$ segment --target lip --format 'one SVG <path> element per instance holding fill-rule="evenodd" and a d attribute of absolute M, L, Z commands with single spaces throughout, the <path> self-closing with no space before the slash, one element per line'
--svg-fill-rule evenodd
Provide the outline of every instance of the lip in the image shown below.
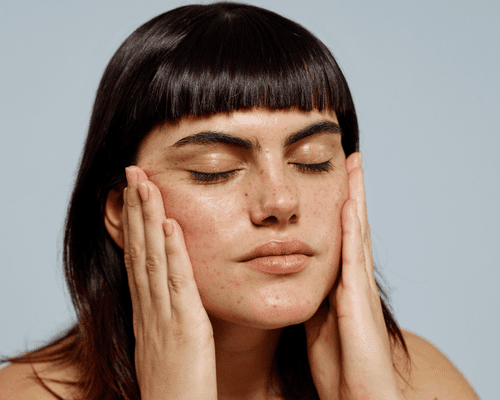
<path fill-rule="evenodd" d="M 296 273 L 306 268 L 309 263 L 310 259 L 314 254 L 310 246 L 303 242 L 298 240 L 282 241 L 274 240 L 257 247 L 240 260 L 252 268 L 265 273 L 276 275 Z"/>

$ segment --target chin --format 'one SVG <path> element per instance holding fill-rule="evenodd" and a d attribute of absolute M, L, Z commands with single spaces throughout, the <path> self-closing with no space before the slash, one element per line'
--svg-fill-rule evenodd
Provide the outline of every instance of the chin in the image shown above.
<path fill-rule="evenodd" d="M 224 321 L 239 325 L 253 328 L 266 330 L 279 329 L 288 326 L 302 323 L 310 319 L 318 309 L 324 299 L 310 299 L 306 298 L 299 302 L 295 301 L 293 302 L 277 299 L 279 300 L 268 301 L 264 304 L 258 304 L 246 305 L 238 310 L 233 310 L 229 313 L 216 310 L 207 310 L 208 314 Z"/>

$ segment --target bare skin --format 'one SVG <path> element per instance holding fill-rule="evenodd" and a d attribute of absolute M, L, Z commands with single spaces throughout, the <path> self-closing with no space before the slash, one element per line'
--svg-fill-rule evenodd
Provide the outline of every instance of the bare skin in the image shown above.
<path fill-rule="evenodd" d="M 355 153 L 345 162 L 339 133 L 326 128 L 304 136 L 289 146 L 292 137 L 322 123 L 336 124 L 336 115 L 331 112 L 272 111 L 257 109 L 184 121 L 167 129 L 169 133 L 153 132 L 141 146 L 136 167 L 127 169 L 128 184 L 123 212 L 125 257 L 134 307 L 134 322 L 136 338 L 136 368 L 141 391 L 147 399 L 169 394 L 177 398 L 223 398 L 266 399 L 273 395 L 265 388 L 273 351 L 261 351 L 271 332 L 287 325 L 306 321 L 309 361 L 314 382 L 322 400 L 372 398 L 403 399 L 393 368 L 389 341 L 374 280 L 360 157 Z M 308 267 L 296 274 L 279 275 L 255 273 L 242 261 L 242 254 L 271 239 L 305 241 L 311 250 Z M 194 154 L 184 142 L 200 132 L 221 132 L 253 145 L 228 147 L 227 141 L 210 146 L 196 144 Z M 242 382 L 222 371 L 230 362 L 248 366 L 248 371 L 263 371 L 251 374 Z M 241 335 L 257 345 L 243 353 L 237 340 Z M 343 271 L 338 288 L 332 290 L 342 258 Z M 327 295 L 330 308 L 319 307 Z M 167 379 L 175 373 L 177 378 L 174 383 Z M 245 238 L 251 245 L 242 250 Z M 166 235 L 161 236 L 161 220 Z M 180 354 L 175 360 L 167 354 Z M 312 173 L 319 164 L 325 167 Z M 209 315 L 218 321 L 213 326 Z M 202 186 L 196 180 L 203 176 Z"/>
<path fill-rule="evenodd" d="M 432 344 L 421 337 L 409 331 L 402 330 L 404 336 L 409 349 L 412 361 L 412 371 L 411 376 L 407 368 L 406 361 L 401 349 L 395 349 L 394 354 L 396 368 L 402 373 L 404 380 L 398 377 L 398 381 L 402 392 L 407 400 L 441 400 L 448 399 L 471 400 L 479 399 L 473 388 L 452 362 Z M 53 396 L 31 377 L 32 371 L 30 364 L 10 364 L 0 369 L 0 397 L 8 399 L 31 400 L 55 400 Z M 61 380 L 74 380 L 77 369 L 58 370 L 49 364 L 42 364 L 38 363 L 33 366 L 43 379 L 50 378 Z M 66 385 L 45 380 L 46 385 L 61 397 L 68 400 L 78 399 L 77 393 Z"/>
<path fill-rule="evenodd" d="M 142 398 L 211 399 L 276 399 L 280 397 L 267 390 L 267 379 L 279 334 L 283 326 L 305 322 L 312 376 L 321 400 L 356 399 L 414 399 L 441 398 L 476 399 L 474 391 L 453 365 L 433 346 L 406 331 L 416 373 L 407 375 L 400 349 L 391 349 L 375 284 L 360 154 L 355 153 L 345 159 L 338 135 L 329 131 L 310 135 L 287 147 L 285 143 L 290 134 L 323 121 L 337 122 L 335 114 L 330 112 L 269 111 L 257 110 L 190 120 L 154 131 L 141 145 L 137 166 L 127 169 L 128 185 L 121 202 L 121 193 L 109 194 L 105 225 L 118 245 L 124 248 L 134 311 L 134 332 L 136 336 L 136 367 Z M 249 269 L 241 259 L 241 255 L 268 240 L 285 237 L 305 240 L 312 250 L 311 261 L 303 271 L 287 275 L 272 275 Z M 225 132 L 258 145 L 251 152 L 218 143 L 213 146 L 190 145 L 171 150 L 173 144 L 200 131 Z M 209 184 L 194 182 L 192 170 L 206 175 L 237 170 Z M 330 161 L 334 169 L 306 173 L 298 164 L 318 165 Z M 433 368 L 448 371 L 448 379 L 440 379 L 425 372 Z M 397 377 L 392 360 L 413 387 L 409 387 Z M 343 265 L 338 287 L 333 289 L 341 261 Z M 330 307 L 320 306 L 326 297 Z"/>
<path fill-rule="evenodd" d="M 212 327 L 217 357 L 217 391 L 220 398 L 265 399 L 275 395 L 267 392 L 267 381 L 279 331 L 283 326 L 304 321 L 313 315 L 332 287 L 338 271 L 342 233 L 339 215 L 348 193 L 345 157 L 340 142 L 340 134 L 321 132 L 285 147 L 285 139 L 291 134 L 323 121 L 337 122 L 334 113 L 273 112 L 259 110 L 190 121 L 152 133 L 141 146 L 136 167 L 127 169 L 128 185 L 126 192 L 124 249 L 127 255 L 127 240 L 147 249 L 143 259 L 157 260 L 163 265 L 162 244 L 154 242 L 148 245 L 148 222 L 154 221 L 156 232 L 166 215 L 175 220 L 173 239 L 182 226 L 185 245 L 179 242 L 178 248 L 185 246 L 192 266 L 173 266 L 186 274 L 194 274 L 202 303 L 191 303 L 185 314 L 192 313 L 193 321 L 178 331 L 193 332 L 193 327 L 207 327 L 206 309 Z M 293 238 L 308 242 L 314 251 L 310 266 L 299 275 L 276 276 L 250 270 L 239 260 L 256 246 L 271 240 L 289 240 Z M 205 131 L 220 131 L 259 144 L 253 152 L 235 149 L 224 144 L 202 147 L 198 145 L 171 149 L 173 145 L 189 135 Z M 209 174 L 237 169 L 239 173 L 233 178 L 208 185 L 190 181 L 190 169 Z M 313 164 L 329 162 L 335 170 L 312 173 L 301 171 L 295 163 Z M 205 349 L 207 354 L 212 354 L 205 346 L 210 340 L 210 330 L 203 328 L 195 337 L 202 342 L 188 348 Z M 213 391 L 202 383 L 193 386 L 192 376 L 185 384 L 202 389 L 204 398 Z M 140 196 L 142 200 L 144 226 L 135 216 Z M 153 269 L 169 274 L 173 271 L 167 249 L 167 267 Z M 119 212 L 114 212 L 110 217 L 119 228 Z M 239 379 L 243 366 L 248 372 L 244 380 Z M 144 232 L 132 240 L 132 235 L 143 228 Z M 177 381 L 176 396 L 182 392 Z M 157 233 L 149 236 L 157 239 L 162 237 Z M 140 242 L 143 234 L 146 238 L 145 245 Z M 159 206 L 163 198 L 164 212 Z M 154 382 L 167 381 L 157 377 Z M 172 319 L 167 326 L 173 327 Z"/>

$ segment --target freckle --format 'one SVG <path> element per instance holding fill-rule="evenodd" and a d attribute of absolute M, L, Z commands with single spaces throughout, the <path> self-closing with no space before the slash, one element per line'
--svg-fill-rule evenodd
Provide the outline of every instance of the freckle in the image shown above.
<path fill-rule="evenodd" d="M 231 282 L 235 287 L 240 287 L 241 285 L 241 281 L 239 281 L 236 279 L 232 279 Z"/>
<path fill-rule="evenodd" d="M 259 174 L 262 175 L 264 171 L 262 170 L 260 170 Z"/>

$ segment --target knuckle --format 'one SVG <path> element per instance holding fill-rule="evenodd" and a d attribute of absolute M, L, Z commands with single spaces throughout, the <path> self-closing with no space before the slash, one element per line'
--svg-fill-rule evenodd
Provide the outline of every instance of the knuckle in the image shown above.
<path fill-rule="evenodd" d="M 143 252 L 141 247 L 136 244 L 130 244 L 125 252 L 125 259 L 128 259 L 129 263 L 134 264 L 140 261 Z"/>
<path fill-rule="evenodd" d="M 163 258 L 160 254 L 156 253 L 150 253 L 146 255 L 146 269 L 149 271 L 155 271 L 159 269 L 163 264 Z"/>
<path fill-rule="evenodd" d="M 179 274 L 170 274 L 168 277 L 168 288 L 174 292 L 179 292 L 186 288 L 189 284 L 189 281 L 187 277 L 183 275 Z"/>
<path fill-rule="evenodd" d="M 152 213 L 146 209 L 146 207 L 145 206 L 143 216 L 144 222 L 150 222 L 148 223 L 154 222 L 156 221 L 156 217 L 155 214 Z"/>
<path fill-rule="evenodd" d="M 139 208 L 141 204 L 140 203 L 134 196 L 127 196 L 127 204 L 128 209 L 133 210 L 135 210 Z"/>
<path fill-rule="evenodd" d="M 125 252 L 124 257 L 125 266 L 128 274 L 129 273 L 132 271 L 133 267 L 132 261 L 129 254 L 127 253 L 126 254 Z"/>
<path fill-rule="evenodd" d="M 180 325 L 176 324 L 175 325 L 171 330 L 171 335 L 176 345 L 176 346 L 181 347 L 188 345 L 191 343 L 191 338 L 186 334 L 185 329 L 183 329 Z"/>

